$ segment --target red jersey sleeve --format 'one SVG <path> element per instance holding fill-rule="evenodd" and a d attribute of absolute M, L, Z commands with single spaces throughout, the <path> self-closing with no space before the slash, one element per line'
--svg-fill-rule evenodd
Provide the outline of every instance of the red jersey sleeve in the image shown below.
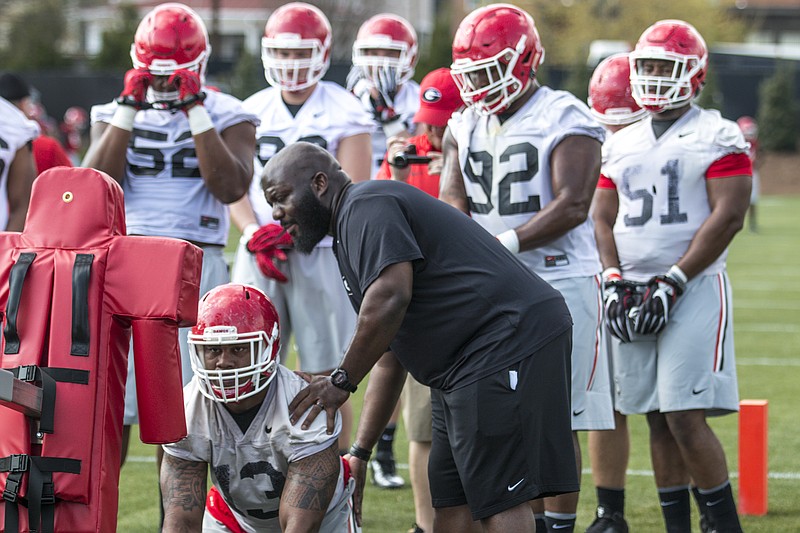
<path fill-rule="evenodd" d="M 380 168 L 376 175 L 374 179 L 388 180 L 392 179 L 391 174 L 390 168 L 388 162 L 388 151 L 384 156 L 384 158 Z"/>
<path fill-rule="evenodd" d="M 597 184 L 597 188 L 602 189 L 609 189 L 616 190 L 616 187 L 613 181 L 609 178 L 601 174 Z"/>
<path fill-rule="evenodd" d="M 746 175 L 752 175 L 752 162 L 748 154 L 744 153 L 733 153 L 722 157 L 710 165 L 706 172 L 706 179 L 724 178 L 728 177 Z"/>

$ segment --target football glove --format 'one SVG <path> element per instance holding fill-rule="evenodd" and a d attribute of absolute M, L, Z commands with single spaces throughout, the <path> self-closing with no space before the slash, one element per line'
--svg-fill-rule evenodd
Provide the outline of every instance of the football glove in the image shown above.
<path fill-rule="evenodd" d="M 179 69 L 174 72 L 168 80 L 168 84 L 176 86 L 179 94 L 178 100 L 170 104 L 170 108 L 175 109 L 181 109 L 186 111 L 195 105 L 201 105 L 206 96 L 202 89 L 202 84 L 198 73 L 187 69 Z"/>
<path fill-rule="evenodd" d="M 631 334 L 632 326 L 629 317 L 630 310 L 639 304 L 640 297 L 637 293 L 633 284 L 625 281 L 617 274 L 604 280 L 604 312 L 606 325 L 610 333 L 624 343 L 631 342 Z"/>
<path fill-rule="evenodd" d="M 354 92 L 359 82 L 364 78 L 362 69 L 360 67 L 353 65 L 348 73 L 346 80 L 346 87 L 349 92 Z M 357 98 L 361 95 L 356 94 Z"/>
<path fill-rule="evenodd" d="M 256 230 L 246 245 L 248 251 L 254 254 L 256 262 L 260 270 L 267 278 L 274 279 L 280 282 L 287 282 L 288 278 L 277 267 L 274 261 L 287 261 L 287 256 L 284 250 L 289 249 L 293 246 L 291 235 L 285 232 L 279 224 L 267 224 Z"/>
<path fill-rule="evenodd" d="M 382 66 L 377 68 L 377 84 L 376 88 L 380 95 L 386 107 L 390 109 L 394 109 L 394 100 L 398 91 L 397 74 L 397 69 L 390 67 Z"/>
<path fill-rule="evenodd" d="M 153 78 L 148 69 L 129 69 L 124 76 L 124 85 L 123 90 L 120 95 L 116 100 L 118 104 L 132 107 L 138 110 L 149 107 L 146 101 L 146 96 L 147 90 L 153 80 Z"/>
<path fill-rule="evenodd" d="M 645 335 L 656 335 L 662 331 L 668 322 L 672 308 L 685 288 L 685 282 L 672 275 L 668 272 L 667 274 L 653 277 L 648 283 L 638 313 L 633 322 L 634 331 L 638 334 Z"/>

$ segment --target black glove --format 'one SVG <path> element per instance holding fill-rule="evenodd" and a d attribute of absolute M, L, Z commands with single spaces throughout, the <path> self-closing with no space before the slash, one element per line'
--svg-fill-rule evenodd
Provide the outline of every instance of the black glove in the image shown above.
<path fill-rule="evenodd" d="M 632 327 L 629 317 L 629 313 L 630 309 L 638 305 L 641 295 L 635 291 L 634 285 L 621 279 L 620 277 L 604 280 L 604 305 L 606 325 L 610 333 L 624 343 L 631 342 L 630 336 Z"/>
<path fill-rule="evenodd" d="M 671 310 L 678 298 L 683 292 L 685 288 L 685 282 L 668 273 L 667 274 L 653 277 L 648 283 L 638 314 L 634 320 L 634 330 L 637 334 L 646 335 L 655 335 L 661 332 L 668 322 Z"/>

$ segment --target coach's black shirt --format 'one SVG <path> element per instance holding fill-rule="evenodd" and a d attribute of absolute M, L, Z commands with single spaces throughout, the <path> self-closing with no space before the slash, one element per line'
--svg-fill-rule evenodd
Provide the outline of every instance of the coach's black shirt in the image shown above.
<path fill-rule="evenodd" d="M 334 215 L 334 250 L 350 300 L 358 312 L 365 291 L 388 265 L 412 261 L 414 274 L 412 298 L 402 324 L 390 347 L 401 363 L 420 383 L 443 390 L 461 387 L 529 356 L 572 325 L 571 318 L 561 294 L 522 264 L 493 236 L 463 213 L 409 185 L 392 181 L 377 180 L 351 185 L 346 189 Z"/>

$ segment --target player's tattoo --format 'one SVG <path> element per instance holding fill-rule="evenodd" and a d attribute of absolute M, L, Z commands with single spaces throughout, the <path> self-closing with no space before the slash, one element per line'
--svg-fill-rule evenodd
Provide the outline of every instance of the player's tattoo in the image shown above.
<path fill-rule="evenodd" d="M 303 509 L 319 511 L 326 510 L 335 491 L 339 477 L 340 465 L 341 461 L 334 445 L 325 450 L 296 462 L 290 464 L 287 475 L 287 479 L 281 496 L 282 504 Z"/>
<path fill-rule="evenodd" d="M 161 482 L 162 496 L 165 513 L 165 518 L 172 516 L 198 515 L 201 517 L 205 507 L 206 489 L 207 464 L 202 462 L 190 461 L 180 459 L 165 453 L 163 459 L 161 474 Z"/>

